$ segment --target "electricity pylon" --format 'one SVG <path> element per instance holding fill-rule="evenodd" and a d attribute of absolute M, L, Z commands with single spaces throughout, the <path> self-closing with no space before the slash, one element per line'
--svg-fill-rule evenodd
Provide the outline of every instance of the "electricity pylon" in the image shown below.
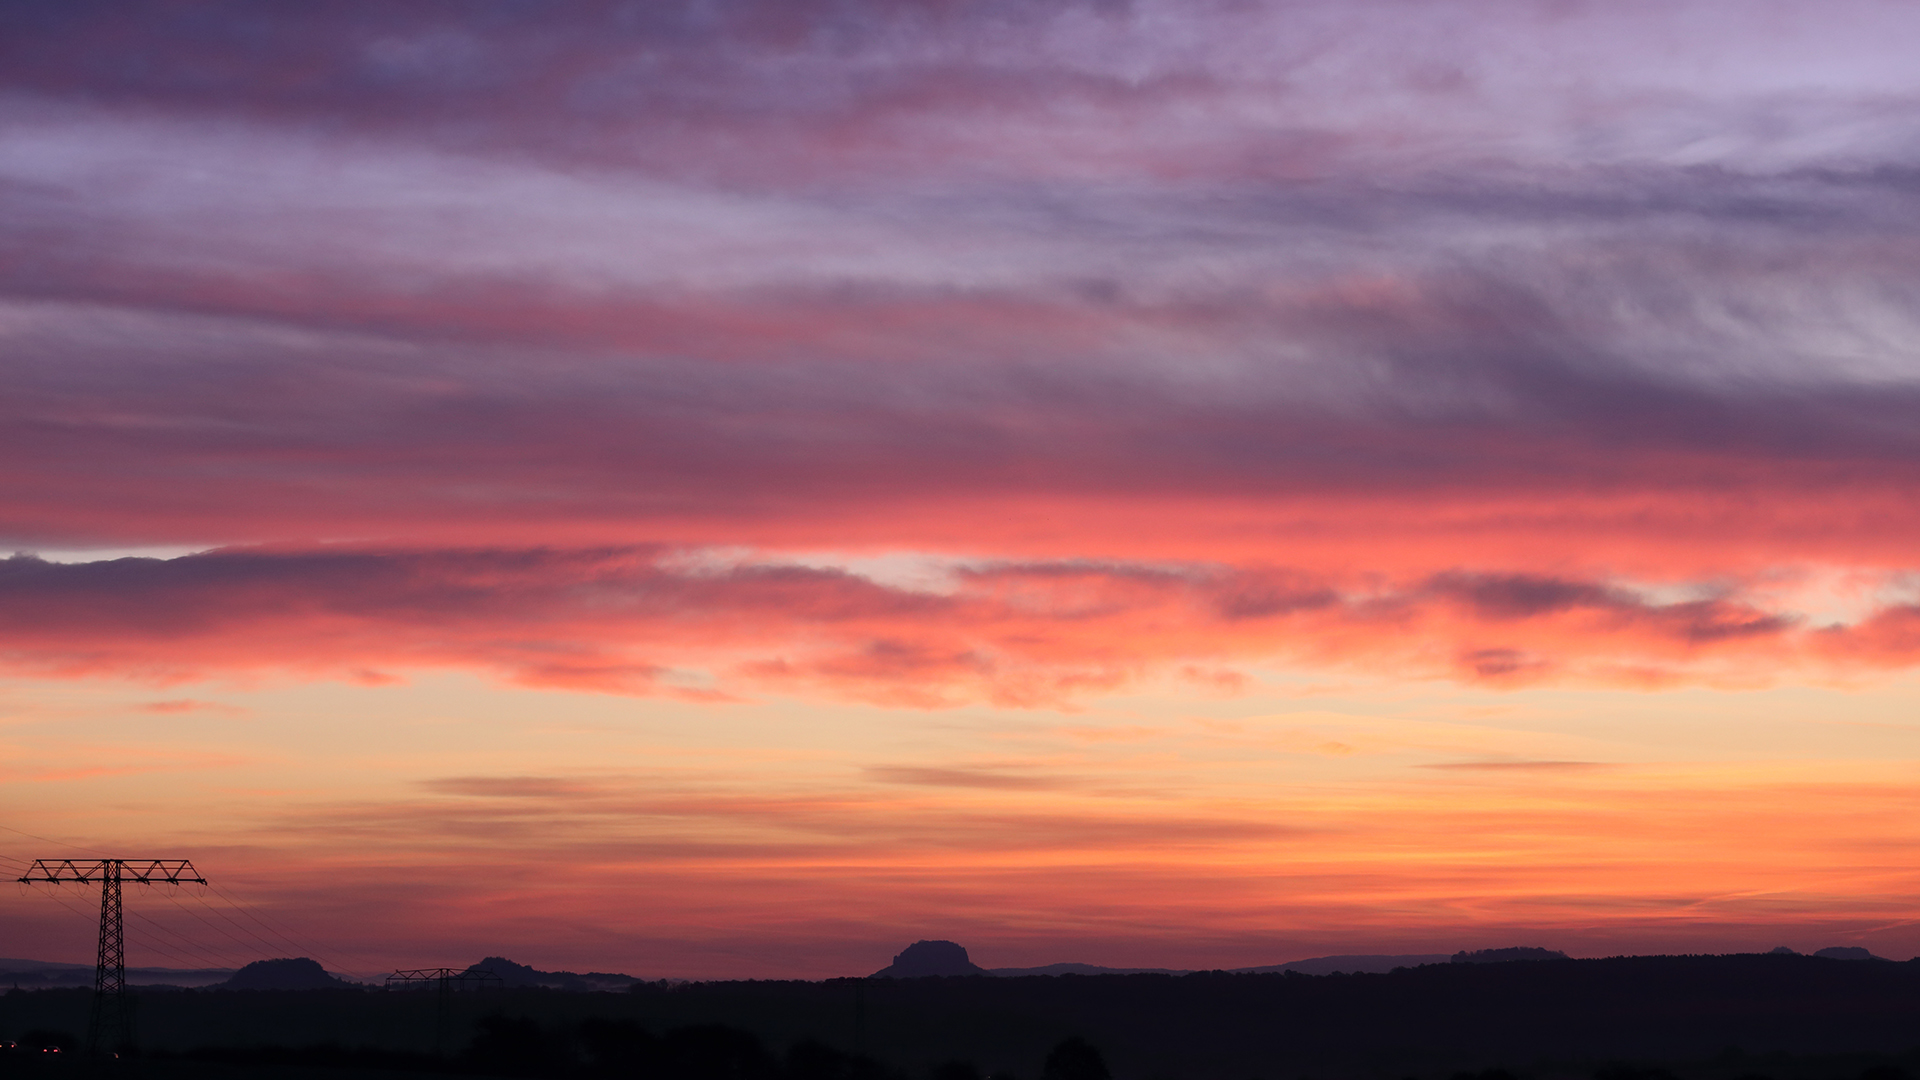
<path fill-rule="evenodd" d="M 87 1054 L 96 1056 L 104 1050 L 113 1051 L 132 1043 L 132 1018 L 125 990 L 122 882 L 179 884 L 188 883 L 208 884 L 187 860 L 143 859 L 57 860 L 36 860 L 19 881 L 23 883 L 100 883 L 102 889 L 101 912 L 94 995 L 87 1039 Z"/>
<path fill-rule="evenodd" d="M 443 968 L 398 970 L 386 977 L 385 989 L 415 989 L 437 985 L 438 992 L 435 1055 L 444 1057 L 449 1028 L 450 996 L 455 990 L 478 989 L 504 986 L 502 978 L 490 969 L 471 968 L 460 971 Z"/>

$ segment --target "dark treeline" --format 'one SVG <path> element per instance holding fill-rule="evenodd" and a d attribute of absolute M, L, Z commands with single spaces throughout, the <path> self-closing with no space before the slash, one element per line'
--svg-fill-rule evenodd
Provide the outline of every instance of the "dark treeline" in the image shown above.
<path fill-rule="evenodd" d="M 149 1059 L 251 1067 L 262 1070 L 314 1067 L 470 1076 L 537 1077 L 630 1077 L 651 1080 L 912 1080 L 902 1070 L 807 1039 L 793 1044 L 778 1056 L 752 1032 L 723 1025 L 699 1025 L 673 1029 L 657 1036 L 633 1019 L 590 1018 L 577 1024 L 545 1025 L 529 1017 L 498 1014 L 482 1017 L 472 1038 L 460 1053 L 443 1056 L 413 1052 L 323 1045 L 296 1049 L 277 1047 L 201 1047 L 183 1052 L 149 1055 Z M 981 1080 L 976 1067 L 964 1061 L 949 1064 L 940 1080 Z"/>
<path fill-rule="evenodd" d="M 250 1070 L 313 1069 L 518 1076 L 627 1076 L 653 1080 L 1099 1080 L 1091 1066 L 1076 1073 L 1060 1056 L 1062 1046 L 1081 1047 L 1117 1080 L 1445 1080 L 1460 1075 L 1527 1080 L 1758 1080 L 1894 1080 L 1920 1071 L 1920 962 L 1845 961 L 1799 956 L 1752 955 L 1429 965 L 1377 975 L 1226 974 L 947 978 L 637 984 L 626 994 L 512 990 L 451 995 L 444 1018 L 435 993 L 175 991 L 142 993 L 137 1013 L 144 1066 Z M 0 1034 L 84 1028 L 87 996 L 71 990 L 0 995 Z"/>
<path fill-rule="evenodd" d="M 699 1025 L 674 1029 L 657 1037 L 636 1021 L 591 1018 L 574 1025 L 545 1026 L 530 1018 L 495 1014 L 481 1018 L 472 1040 L 456 1056 L 330 1044 L 294 1048 L 267 1045 L 198 1047 L 185 1051 L 152 1051 L 110 1063 L 83 1060 L 73 1033 L 37 1028 L 9 1041 L 0 1051 L 0 1072 L 23 1071 L 121 1072 L 130 1075 L 285 1074 L 323 1071 L 367 1073 L 544 1078 L 635 1078 L 639 1080 L 916 1080 L 904 1070 L 809 1039 L 794 1043 L 777 1058 L 754 1033 L 722 1025 Z M 1042 1080 L 1112 1080 L 1102 1054 L 1083 1039 L 1069 1038 L 1055 1046 L 1036 1070 Z M 973 1061 L 955 1060 L 931 1068 L 925 1080 L 987 1080 Z"/>

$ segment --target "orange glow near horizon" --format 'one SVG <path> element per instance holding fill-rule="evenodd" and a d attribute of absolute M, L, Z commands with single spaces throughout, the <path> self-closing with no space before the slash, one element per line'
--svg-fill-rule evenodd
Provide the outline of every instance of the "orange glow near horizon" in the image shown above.
<path fill-rule="evenodd" d="M 921 937 L 958 940 L 983 964 L 1240 968 L 1322 955 L 1541 945 L 1580 955 L 1862 946 L 1895 959 L 1920 955 L 1920 552 L 1920 192 L 1915 176 L 1918 7 L 1869 1 L 1518 5 L 1490 0 L 913 4 L 868 0 L 546 5 L 391 3 L 119 5 L 0 5 L 0 868 L 75 852 L 190 857 L 229 895 L 131 895 L 136 963 L 219 967 L 301 952 L 354 974 L 505 956 L 538 967 L 694 978 L 861 975 Z M 83 963 L 91 949 L 87 898 L 29 887 L 0 898 L 11 954 Z"/>
<path fill-rule="evenodd" d="M 346 972 L 498 954 L 552 969 L 615 970 L 651 977 L 830 977 L 879 968 L 904 941 L 948 936 L 994 967 L 1064 961 L 1178 968 L 1249 966 L 1340 952 L 1431 953 L 1525 941 L 1584 955 L 1862 944 L 1896 959 L 1918 952 L 1915 781 L 1905 687 L 1737 692 L 1511 691 L 1269 682 L 1196 704 L 1176 682 L 1068 712 L 924 711 L 773 700 L 725 705 L 524 690 L 436 676 L 394 686 L 215 690 L 189 707 L 90 689 L 8 717 L 14 767 L 7 786 L 35 795 L 27 828 L 189 853 L 208 874 Z M 190 904 L 142 898 L 133 954 L 143 963 L 177 967 L 198 926 Z M 11 920 L 80 957 L 88 940 L 85 896 L 58 907 L 43 886 L 7 900 Z M 211 955 L 242 962 L 255 942 L 217 939 Z M 10 702 L 54 688 L 14 682 Z M 9 851 L 49 846 L 10 833 Z"/>

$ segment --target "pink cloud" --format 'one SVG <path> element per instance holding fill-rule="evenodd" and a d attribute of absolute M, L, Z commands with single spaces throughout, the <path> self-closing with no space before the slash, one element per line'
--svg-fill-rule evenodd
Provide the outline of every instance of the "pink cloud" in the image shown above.
<path fill-rule="evenodd" d="M 1515 5 L 1484 0 L 903 4 L 875 0 L 518 4 L 132 5 L 0 4 L 0 549 L 45 552 L 0 562 L 0 668 L 13 675 L 158 683 L 339 679 L 374 687 L 451 669 L 518 685 L 720 704 L 767 695 L 901 707 L 1077 708 L 1109 694 L 1231 697 L 1274 669 L 1481 687 L 1742 687 L 1907 673 L 1920 657 L 1912 536 L 1920 535 L 1920 238 L 1913 10 L 1868 0 Z M 1513 755 L 1465 749 L 1397 781 L 1337 793 L 1186 794 L 1163 767 L 1112 777 L 1065 762 L 892 752 L 844 763 L 843 783 L 694 781 L 461 765 L 357 801 L 278 775 L 224 797 L 208 856 L 258 869 L 268 901 L 392 951 L 499 948 L 502 932 L 600 967 L 610 927 L 660 974 L 759 974 L 738 943 L 782 949 L 782 975 L 872 971 L 875 935 L 914 939 L 930 920 L 1004 962 L 1054 962 L 1063 924 L 1110 960 L 1180 965 L 1412 945 L 1444 928 L 1551 928 L 1562 946 L 1753 944 L 1783 926 L 1869 928 L 1903 920 L 1911 883 L 1861 866 L 1910 865 L 1911 786 L 1668 781 L 1551 746 Z M 221 706 L 172 693 L 117 708 L 184 731 Z M 82 785 L 143 764 L 100 755 L 17 777 Z M 455 889 L 392 869 L 435 862 L 502 873 Z M 183 558 L 63 561 L 155 545 L 204 552 Z M 1299 754 L 1351 755 L 1359 743 L 1306 733 Z M 1191 954 L 1127 956 L 1179 930 Z M 392 912 L 396 881 L 435 902 Z"/>
<path fill-rule="evenodd" d="M 0 653 L 16 671 L 176 682 L 256 673 L 354 679 L 376 662 L 387 672 L 443 668 L 476 669 L 521 684 L 723 701 L 772 689 L 927 708 L 977 701 L 1023 707 L 1064 705 L 1162 675 L 1186 677 L 1200 664 L 1307 664 L 1499 685 L 1741 684 L 1909 667 L 1920 654 L 1897 628 L 1912 620 L 1904 607 L 1885 608 L 1853 626 L 1822 626 L 1736 596 L 1658 602 L 1625 585 L 1549 577 L 1450 571 L 1393 583 L 1226 566 L 1069 563 L 983 565 L 956 571 L 950 590 L 931 592 L 886 585 L 843 571 L 764 563 L 689 569 L 662 551 L 557 549 L 429 551 L 336 547 L 300 550 L 229 550 L 184 557 L 65 565 L 18 557 L 0 565 Z"/>
<path fill-rule="evenodd" d="M 245 715 L 249 710 L 227 704 L 187 698 L 174 698 L 143 703 L 136 707 L 143 712 L 164 715 L 187 714 L 201 712 L 234 716 Z"/>

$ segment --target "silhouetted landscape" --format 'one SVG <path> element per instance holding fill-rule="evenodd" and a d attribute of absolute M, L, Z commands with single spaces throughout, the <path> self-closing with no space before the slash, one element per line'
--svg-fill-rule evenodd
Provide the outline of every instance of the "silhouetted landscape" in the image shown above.
<path fill-rule="evenodd" d="M 1920 447 L 1920 0 L 0 0 L 0 882 L 0 1075 L 634 1078 L 638 1080 L 1920 1080 Z"/>
<path fill-rule="evenodd" d="M 242 989 L 245 979 L 206 989 L 145 990 L 137 997 L 138 1056 L 100 1066 L 141 1076 L 369 1075 L 628 1076 L 678 1080 L 1225 1080 L 1329 1078 L 1688 1080 L 1894 1080 L 1920 1072 L 1920 963 L 1787 953 L 1568 960 L 1544 949 L 1458 953 L 1444 961 L 1355 974 L 1308 975 L 1293 971 L 1025 975 L 933 974 L 803 981 L 631 982 L 618 992 L 568 988 L 568 981 L 612 977 L 543 972 L 494 956 L 485 962 L 512 977 L 501 989 L 456 992 L 384 991 L 338 982 L 314 989 Z M 37 1074 L 86 1068 L 72 1051 L 87 1023 L 90 990 L 21 988 L 0 996 L 0 1035 L 21 1045 L 7 1053 L 8 1068 Z M 885 970 L 972 963 L 953 943 L 920 943 Z M 256 976 L 312 981 L 319 965 L 283 960 L 256 968 Z"/>

